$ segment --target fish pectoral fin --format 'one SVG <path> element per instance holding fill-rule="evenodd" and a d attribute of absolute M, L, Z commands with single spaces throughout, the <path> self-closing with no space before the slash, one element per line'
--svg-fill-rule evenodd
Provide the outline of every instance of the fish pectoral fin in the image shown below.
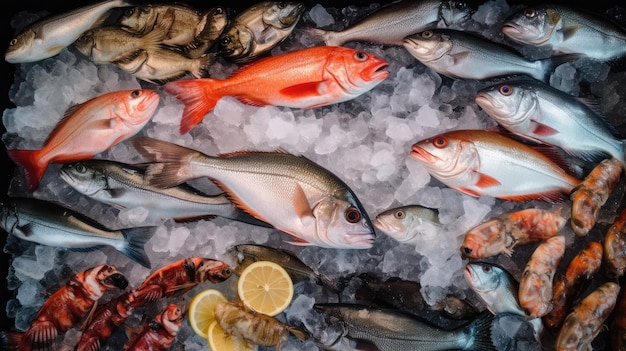
<path fill-rule="evenodd" d="M 127 192 L 125 189 L 117 188 L 113 188 L 115 189 L 108 188 L 110 189 L 106 189 L 106 191 L 110 196 L 112 198 L 120 198 L 124 196 Z"/>
<path fill-rule="evenodd" d="M 457 65 L 461 63 L 462 61 L 466 60 L 469 55 L 469 52 L 465 51 L 466 52 L 461 52 L 457 54 L 453 54 L 449 55 L 453 60 L 453 63 L 451 64 Z"/>
<path fill-rule="evenodd" d="M 313 210 L 310 206 L 309 202 L 304 191 L 300 185 L 296 185 L 294 188 L 292 200 L 292 204 L 297 216 L 303 221 L 314 220 Z"/>
<path fill-rule="evenodd" d="M 269 43 L 273 41 L 277 38 L 278 38 L 278 32 L 275 28 L 271 26 L 267 26 L 260 34 L 260 35 L 255 38 L 258 44 L 264 44 Z"/>
<path fill-rule="evenodd" d="M 286 240 L 284 241 L 286 242 L 293 245 L 300 246 L 310 246 L 315 245 L 307 241 L 300 238 L 294 237 L 294 239 L 290 241 Z"/>
<path fill-rule="evenodd" d="M 481 188 L 488 188 L 488 187 L 501 185 L 501 183 L 496 179 L 490 176 L 481 173 L 480 175 L 479 173 L 479 178 L 475 185 Z"/>
<path fill-rule="evenodd" d="M 560 31 L 563 36 L 563 41 L 567 40 L 575 35 L 579 28 L 579 26 L 577 25 L 572 25 L 574 26 L 569 26 L 564 28 Z"/>
<path fill-rule="evenodd" d="M 548 136 L 558 134 L 559 132 L 555 129 L 547 125 L 536 122 L 533 129 L 533 134 L 544 136 Z"/>
<path fill-rule="evenodd" d="M 30 237 L 33 233 L 32 227 L 33 227 L 32 223 L 30 223 L 20 226 L 15 226 L 13 230 L 14 234 L 18 236 L 22 236 L 22 237 L 26 238 Z"/>
<path fill-rule="evenodd" d="M 280 93 L 286 96 L 294 98 L 301 98 L 320 95 L 320 87 L 325 84 L 325 81 L 317 81 L 315 82 L 310 82 L 299 84 L 294 85 L 281 89 Z"/>

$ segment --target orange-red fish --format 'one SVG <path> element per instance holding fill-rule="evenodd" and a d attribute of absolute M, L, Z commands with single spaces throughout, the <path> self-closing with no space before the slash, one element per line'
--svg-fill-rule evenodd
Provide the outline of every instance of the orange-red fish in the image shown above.
<path fill-rule="evenodd" d="M 545 316 L 552 308 L 553 280 L 557 267 L 565 252 L 565 238 L 562 234 L 550 238 L 539 244 L 529 259 L 523 272 L 519 284 L 518 296 L 520 305 L 525 312 L 531 317 L 536 318 Z"/>
<path fill-rule="evenodd" d="M 472 196 L 491 196 L 506 200 L 522 201 L 536 199 L 546 201 L 557 201 L 570 194 L 575 187 L 580 184 L 580 180 L 571 175 L 559 166 L 556 156 L 550 157 L 534 148 L 496 132 L 484 130 L 457 130 L 444 133 L 419 141 L 412 146 L 411 156 L 425 167 L 431 175 L 450 187 L 456 189 Z"/>
<path fill-rule="evenodd" d="M 388 62 L 372 54 L 344 47 L 320 46 L 295 51 L 280 55 L 259 59 L 243 67 L 226 79 L 203 78 L 171 81 L 164 86 L 165 91 L 177 97 L 185 105 L 180 126 L 180 134 L 185 134 L 201 121 L 207 113 L 213 109 L 219 99 L 225 96 L 233 96 L 245 103 L 258 106 L 271 105 L 306 109 L 350 100 L 370 90 L 387 78 L 388 74 L 384 69 L 388 66 Z"/>
<path fill-rule="evenodd" d="M 598 216 L 599 210 L 604 204 L 619 181 L 622 171 L 623 164 L 617 158 L 613 158 L 603 160 L 590 172 L 570 196 L 572 203 L 571 226 L 576 235 L 581 236 L 585 236 L 595 225 Z"/>
<path fill-rule="evenodd" d="M 460 249 L 463 256 L 472 259 L 483 258 L 497 255 L 503 253 L 511 257 L 514 246 L 545 240 L 557 234 L 565 225 L 567 221 L 561 214 L 562 207 L 554 211 L 539 209 L 527 209 L 503 214 L 498 217 L 483 222 L 466 233 L 463 244 Z"/>
<path fill-rule="evenodd" d="M 174 342 L 184 319 L 184 313 L 180 306 L 171 302 L 163 311 L 145 325 L 142 331 L 134 338 L 129 340 L 124 346 L 124 350 L 129 351 L 156 351 L 167 350 Z"/>
<path fill-rule="evenodd" d="M 544 318 L 544 323 L 551 328 L 556 328 L 561 325 L 572 305 L 600 269 L 603 255 L 603 246 L 598 242 L 592 241 L 571 260 L 566 269 L 565 274 L 557 276 L 554 284 L 553 291 L 552 309 Z"/>
<path fill-rule="evenodd" d="M 30 326 L 24 333 L 14 332 L 6 332 L 7 350 L 17 350 L 24 351 L 53 349 L 57 337 L 74 327 L 93 307 L 97 300 L 101 298 L 106 291 L 115 288 L 125 289 L 129 282 L 116 267 L 110 265 L 102 264 L 76 274 L 62 287 L 53 294 L 42 306 Z"/>
<path fill-rule="evenodd" d="M 613 319 L 611 327 L 611 345 L 613 351 L 626 351 L 626 290 L 621 290 L 616 304 L 615 311 L 613 315 Z"/>
<path fill-rule="evenodd" d="M 136 89 L 138 90 L 123 90 L 102 94 L 81 104 L 70 107 L 66 112 L 64 117 L 50 134 L 41 149 L 33 150 L 8 150 L 9 157 L 20 166 L 24 168 L 29 190 L 35 191 L 49 164 L 53 162 L 68 162 L 91 158 L 95 155 L 108 149 L 140 131 L 156 111 L 160 99 L 157 92 L 150 90 Z"/>
<path fill-rule="evenodd" d="M 626 209 L 624 209 L 613 223 L 608 229 L 604 239 L 604 252 L 603 261 L 607 275 L 613 278 L 618 278 L 622 276 L 626 268 Z"/>

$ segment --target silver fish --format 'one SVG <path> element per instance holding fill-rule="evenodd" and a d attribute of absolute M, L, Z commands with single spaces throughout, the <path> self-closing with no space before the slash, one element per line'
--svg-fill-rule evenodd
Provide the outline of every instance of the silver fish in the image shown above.
<path fill-rule="evenodd" d="M 452 330 L 441 329 L 425 320 L 413 315 L 403 313 L 393 309 L 375 308 L 357 304 L 325 303 L 314 305 L 314 309 L 328 316 L 339 319 L 343 324 L 349 337 L 368 341 L 376 346 L 378 350 L 398 351 L 403 350 L 419 350 L 423 351 L 444 350 L 495 350 L 491 340 L 491 323 L 494 317 L 489 313 L 483 313 L 469 323 Z"/>
<path fill-rule="evenodd" d="M 9 233 L 21 239 L 48 246 L 63 247 L 75 250 L 92 250 L 104 246 L 110 246 L 131 259 L 150 269 L 150 263 L 143 247 L 153 234 L 155 227 L 140 227 L 117 230 L 111 230 L 83 215 L 55 202 L 47 201 L 34 198 L 11 198 L 6 202 L 2 204 L 0 210 L 0 227 Z"/>
<path fill-rule="evenodd" d="M 305 8 L 303 3 L 298 2 L 264 1 L 251 6 L 242 12 L 233 19 L 218 39 L 218 51 L 220 56 L 234 62 L 248 62 L 261 55 L 265 54 L 285 40 L 292 32 L 299 20 Z"/>
<path fill-rule="evenodd" d="M 474 79 L 478 80 L 511 75 L 526 75 L 545 82 L 549 77 L 552 70 L 558 64 L 579 57 L 575 55 L 564 55 L 557 58 L 550 58 L 538 60 L 529 60 L 507 46 L 465 31 L 441 28 L 428 30 L 405 37 L 403 44 L 407 51 L 424 65 L 447 77 L 455 79 Z"/>
<path fill-rule="evenodd" d="M 10 63 L 23 63 L 40 61 L 58 54 L 61 50 L 70 45 L 84 32 L 100 25 L 106 20 L 112 9 L 129 6 L 131 4 L 124 0 L 107 0 L 79 8 L 72 11 L 49 17 L 44 18 L 32 24 L 23 30 L 14 38 L 10 42 L 5 54 L 5 60 Z"/>
<path fill-rule="evenodd" d="M 376 10 L 359 21 L 340 31 L 329 31 L 318 29 L 312 30 L 315 35 L 322 37 L 326 45 L 335 46 L 341 46 L 348 42 L 359 41 L 401 46 L 405 37 L 425 30 L 429 28 L 435 28 L 442 19 L 447 27 L 468 21 L 472 12 L 470 7 L 466 3 L 453 0 L 405 0 L 391 3 Z"/>
<path fill-rule="evenodd" d="M 520 44 L 538 47 L 549 45 L 554 55 L 572 53 L 582 54 L 590 58 L 606 61 L 616 59 L 626 54 L 626 31 L 606 18 L 564 5 L 538 5 L 524 8 L 511 15 L 504 21 L 501 29 L 503 34 L 510 39 Z"/>
<path fill-rule="evenodd" d="M 150 185 L 145 175 L 146 164 L 126 164 L 114 161 L 92 159 L 83 161 L 66 163 L 61 166 L 60 177 L 77 191 L 93 199 L 110 205 L 119 209 L 141 207 L 147 209 L 152 217 L 162 219 L 173 219 L 180 222 L 201 219 L 208 219 L 218 216 L 265 227 L 271 227 L 266 223 L 262 222 L 238 209 L 223 193 L 212 196 L 204 194 L 189 186 L 183 184 L 168 188 L 158 188 Z"/>
<path fill-rule="evenodd" d="M 165 141 L 145 137 L 132 139 L 132 143 L 139 153 L 155 162 L 149 166 L 147 174 L 153 184 L 160 187 L 169 187 L 191 179 L 209 177 L 243 210 L 272 225 L 277 229 L 294 237 L 296 245 L 314 245 L 333 248 L 367 249 L 372 247 L 375 236 L 371 222 L 366 212 L 354 193 L 344 182 L 331 172 L 301 156 L 297 156 L 284 152 L 239 152 L 215 157 Z"/>
<path fill-rule="evenodd" d="M 483 89 L 477 93 L 475 101 L 490 116 L 503 127 L 513 133 L 527 139 L 540 143 L 557 146 L 569 154 L 588 161 L 598 161 L 609 155 L 625 164 L 625 141 L 616 137 L 617 129 L 609 123 L 606 118 L 591 108 L 581 99 L 563 92 L 545 83 L 529 80 L 517 80 L 491 86 Z"/>
<path fill-rule="evenodd" d="M 394 239 L 399 242 L 412 242 L 422 240 L 426 240 L 434 238 L 442 226 L 439 219 L 437 210 L 417 205 L 408 205 L 387 210 L 377 215 L 374 224 L 375 227 Z"/>

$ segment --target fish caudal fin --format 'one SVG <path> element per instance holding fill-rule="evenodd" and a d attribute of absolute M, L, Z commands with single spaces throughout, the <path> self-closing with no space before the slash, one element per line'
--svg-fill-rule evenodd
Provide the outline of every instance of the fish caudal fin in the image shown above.
<path fill-rule="evenodd" d="M 41 179 L 46 171 L 47 165 L 42 166 L 37 162 L 39 150 L 8 150 L 7 153 L 10 158 L 19 166 L 24 169 L 26 179 L 29 191 L 33 191 L 37 189 Z"/>
<path fill-rule="evenodd" d="M 145 243 L 151 238 L 154 233 L 154 227 L 139 227 L 135 228 L 132 228 L 120 230 L 126 239 L 126 244 L 122 249 L 118 250 L 132 260 L 147 268 L 151 268 L 151 264 L 144 248 Z"/>
<path fill-rule="evenodd" d="M 163 188 L 167 188 L 181 184 L 190 179 L 196 178 L 191 173 L 189 164 L 189 160 L 195 156 L 202 154 L 197 151 L 169 142 L 147 137 L 132 138 L 131 143 L 142 156 L 149 158 L 152 162 L 148 167 L 145 174 L 151 185 Z"/>
<path fill-rule="evenodd" d="M 471 323 L 469 325 L 470 332 L 473 337 L 470 344 L 465 347 L 464 350 L 496 351 L 496 347 L 492 340 L 492 324 L 495 316 L 489 311 L 484 311 Z"/>
<path fill-rule="evenodd" d="M 326 46 L 339 46 L 343 45 L 346 41 L 339 40 L 337 32 L 324 30 L 317 28 L 308 28 L 307 31 L 310 35 L 319 39 L 323 41 Z"/>
<path fill-rule="evenodd" d="M 195 79 L 187 79 L 172 81 L 165 84 L 163 89 L 168 93 L 173 95 L 184 104 L 184 108 L 179 130 L 181 134 L 185 134 L 202 121 L 206 114 L 210 112 L 215 106 L 217 102 L 222 96 L 215 93 L 212 87 L 217 80 L 209 78 L 199 78 Z"/>

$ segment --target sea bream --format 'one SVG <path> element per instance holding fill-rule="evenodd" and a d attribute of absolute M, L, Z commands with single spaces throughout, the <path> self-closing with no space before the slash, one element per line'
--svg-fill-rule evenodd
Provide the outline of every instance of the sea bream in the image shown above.
<path fill-rule="evenodd" d="M 113 9 L 122 7 L 131 6 L 129 2 L 122 0 L 106 0 L 78 8 L 72 11 L 44 18 L 30 25 L 17 34 L 10 42 L 5 54 L 5 60 L 10 63 L 23 63 L 39 61 L 54 56 L 74 42 L 81 34 L 90 29 L 101 25 L 108 17 Z"/>
<path fill-rule="evenodd" d="M 431 175 L 448 186 L 472 196 L 491 196 L 505 200 L 524 201 L 533 199 L 551 202 L 559 201 L 571 193 L 581 181 L 561 168 L 557 162 L 532 147 L 496 132 L 484 130 L 456 130 L 447 132 L 419 141 L 412 146 L 410 156 L 425 167 Z"/>
<path fill-rule="evenodd" d="M 430 208 L 418 205 L 406 205 L 384 211 L 378 214 L 374 222 L 374 226 L 397 241 L 405 243 L 407 242 L 416 243 L 422 240 L 427 240 L 435 238 L 437 234 L 443 227 L 439 220 L 439 212 L 435 209 Z"/>
<path fill-rule="evenodd" d="M 152 236 L 156 227 L 148 226 L 115 230 L 109 229 L 94 220 L 59 203 L 32 198 L 25 198 L 19 197 L 10 199 L 0 205 L 0 228 L 22 240 L 29 241 L 48 246 L 68 248 L 73 250 L 86 251 L 94 250 L 106 246 L 110 246 L 134 261 L 150 269 L 150 262 L 144 250 L 144 245 Z"/>
<path fill-rule="evenodd" d="M 335 46 L 341 46 L 349 42 L 357 41 L 402 46 L 404 37 L 438 26 L 441 21 L 447 26 L 451 26 L 463 23 L 470 18 L 472 10 L 466 3 L 454 0 L 405 0 L 392 2 L 375 10 L 361 19 L 342 30 L 338 31 L 315 29 L 311 32 L 323 39 L 326 45 Z"/>
<path fill-rule="evenodd" d="M 626 55 L 626 31 L 607 18 L 579 9 L 575 9 L 567 5 L 547 4 L 538 4 L 521 9 L 508 17 L 503 23 L 501 31 L 508 38 L 520 44 L 537 47 L 549 45 L 554 55 L 573 53 L 582 54 L 590 58 L 605 61 L 613 60 Z"/>
<path fill-rule="evenodd" d="M 149 159 L 151 163 L 146 173 L 152 184 L 159 187 L 170 187 L 192 179 L 208 177 L 220 187 L 238 207 L 294 238 L 292 243 L 298 245 L 314 245 L 330 248 L 365 249 L 372 247 L 374 240 L 374 230 L 367 214 L 354 192 L 339 178 L 331 172 L 303 156 L 297 156 L 283 151 L 271 152 L 238 152 L 216 156 L 210 156 L 194 150 L 165 141 L 146 137 L 135 137 L 131 142 L 141 155 Z"/>
<path fill-rule="evenodd" d="M 604 116 L 597 112 L 581 98 L 570 95 L 545 83 L 534 80 L 510 80 L 504 83 L 493 85 L 480 90 L 475 97 L 475 102 L 491 117 L 504 128 L 517 135 L 535 142 L 556 146 L 562 149 L 569 154 L 587 161 L 598 161 L 609 156 L 626 163 L 625 152 L 626 141 L 617 137 L 617 130 Z"/>

